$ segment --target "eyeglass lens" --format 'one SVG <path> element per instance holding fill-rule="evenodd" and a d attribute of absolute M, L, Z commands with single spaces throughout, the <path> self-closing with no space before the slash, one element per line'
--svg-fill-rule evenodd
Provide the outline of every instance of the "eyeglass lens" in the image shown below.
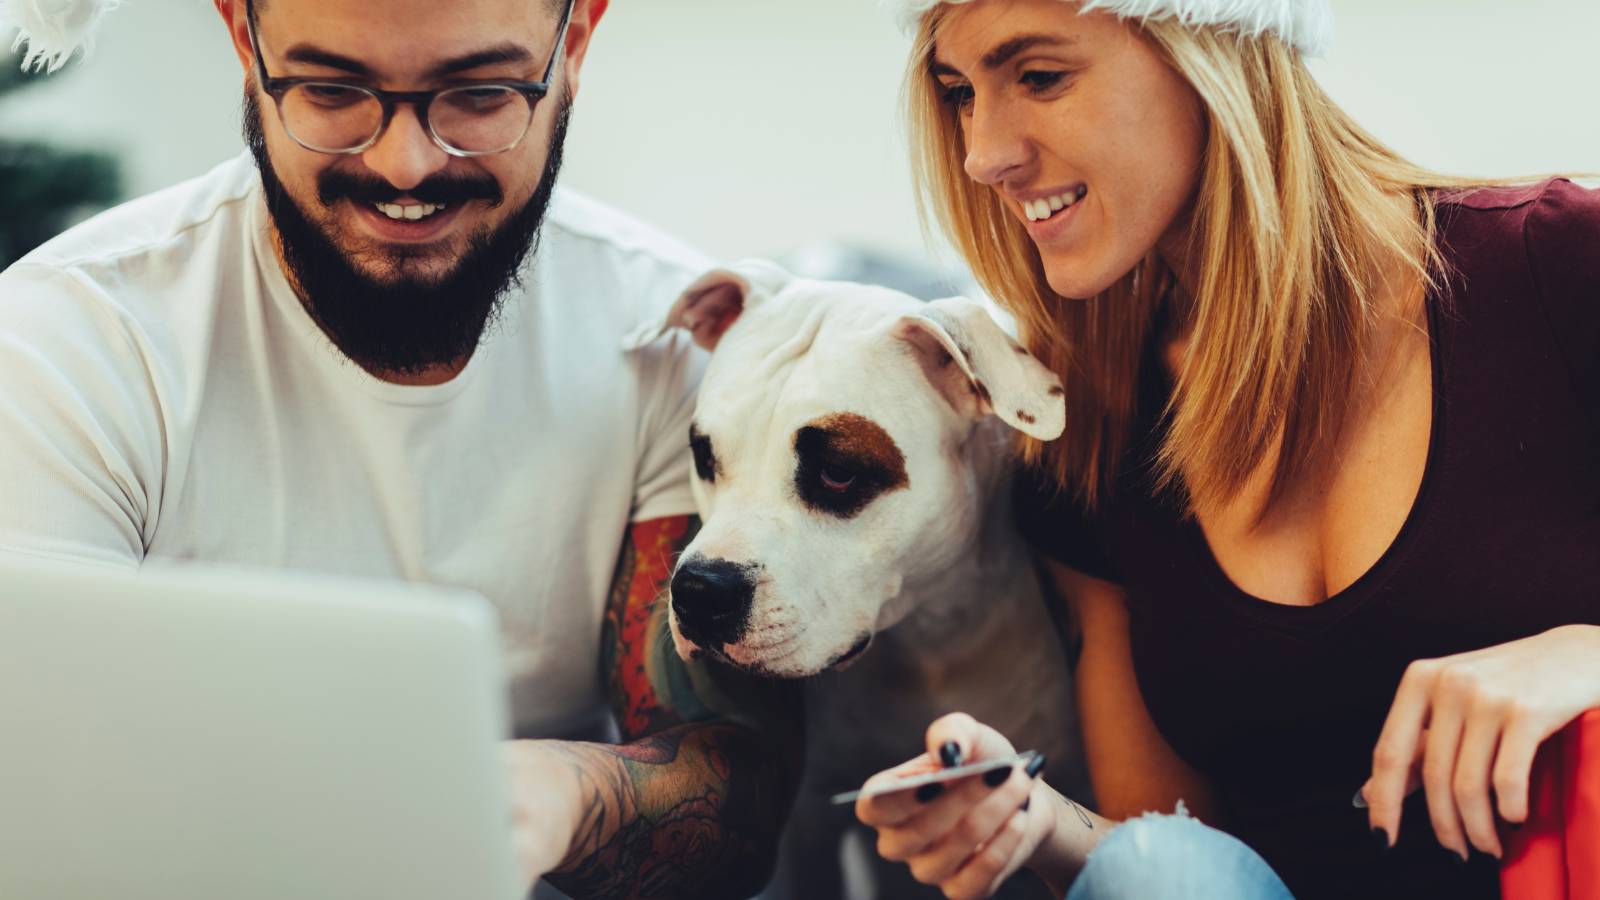
<path fill-rule="evenodd" d="M 329 83 L 309 83 L 294 86 L 284 93 L 280 107 L 285 128 L 295 140 L 315 151 L 342 152 L 365 147 L 377 137 L 384 124 L 383 104 L 376 95 L 356 86 Z M 474 154 L 501 152 L 517 144 L 531 122 L 533 109 L 529 96 L 506 86 L 486 85 L 455 88 L 439 93 L 428 107 L 426 118 L 437 139 L 452 150 Z"/>

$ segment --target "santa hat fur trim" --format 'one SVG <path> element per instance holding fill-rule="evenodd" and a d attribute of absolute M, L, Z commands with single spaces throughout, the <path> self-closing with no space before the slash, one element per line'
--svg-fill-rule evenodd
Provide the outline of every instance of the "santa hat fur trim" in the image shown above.
<path fill-rule="evenodd" d="M 1327 0 L 1080 0 L 1080 12 L 1099 10 L 1136 21 L 1175 19 L 1185 25 L 1219 27 L 1250 36 L 1272 33 L 1307 56 L 1321 56 L 1331 41 L 1332 15 Z M 903 28 L 912 30 L 925 12 L 943 3 L 964 3 L 970 0 L 885 0 L 885 6 L 891 10 Z"/>
<path fill-rule="evenodd" d="M 22 64 L 22 70 L 58 71 L 80 48 L 86 54 L 92 50 L 94 33 L 103 16 L 119 5 L 121 0 L 0 0 L 0 42 L 14 31 L 16 36 L 10 50 L 17 51 L 26 46 Z"/>

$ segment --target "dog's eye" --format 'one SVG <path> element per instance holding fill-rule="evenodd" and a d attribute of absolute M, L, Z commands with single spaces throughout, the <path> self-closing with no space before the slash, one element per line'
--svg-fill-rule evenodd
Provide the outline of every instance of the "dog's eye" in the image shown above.
<path fill-rule="evenodd" d="M 696 472 L 699 478 L 708 483 L 714 483 L 717 469 L 715 457 L 710 439 L 695 427 L 691 425 L 690 438 L 690 444 Z"/>
<path fill-rule="evenodd" d="M 797 430 L 794 439 L 795 462 L 793 488 L 796 498 L 812 512 L 844 520 L 853 519 L 882 495 L 908 486 L 904 458 L 882 427 L 862 417 L 850 413 L 819 419 L 820 425 L 807 425 Z"/>
<path fill-rule="evenodd" d="M 820 469 L 819 476 L 823 487 L 830 491 L 842 493 L 848 490 L 854 483 L 856 479 L 856 473 L 830 466 Z"/>

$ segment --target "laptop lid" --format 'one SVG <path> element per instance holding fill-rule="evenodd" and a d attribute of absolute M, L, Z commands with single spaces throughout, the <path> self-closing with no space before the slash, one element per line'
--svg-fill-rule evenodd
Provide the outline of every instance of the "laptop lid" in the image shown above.
<path fill-rule="evenodd" d="M 252 571 L 153 569 L 127 574 L 10 562 L 0 556 L 0 898 L 327 900 L 509 900 L 527 895 L 513 864 L 508 797 L 498 744 L 507 731 L 493 611 L 482 598 L 461 591 Z"/>

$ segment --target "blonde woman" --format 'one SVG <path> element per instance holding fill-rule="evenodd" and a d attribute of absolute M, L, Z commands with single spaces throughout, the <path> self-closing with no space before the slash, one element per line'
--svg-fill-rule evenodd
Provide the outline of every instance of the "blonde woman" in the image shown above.
<path fill-rule="evenodd" d="M 879 832 L 879 851 L 951 897 L 982 897 L 1024 865 L 1074 897 L 1496 897 L 1501 827 L 1526 819 L 1528 770 L 1539 742 L 1600 700 L 1600 194 L 1561 180 L 1499 188 L 1440 176 L 1404 162 L 1342 113 L 1309 76 L 1301 55 L 1318 49 L 1329 27 L 1323 0 L 900 0 L 917 37 L 907 82 L 917 163 L 928 208 L 991 292 L 1017 316 L 1026 345 L 1064 377 L 1069 426 L 1062 442 L 1024 447 L 1036 475 L 1018 496 L 1022 527 L 1045 556 L 1083 636 L 1077 679 L 1098 816 L 1050 790 L 1035 769 L 859 802 L 857 816 Z M 927 753 L 883 777 L 1012 752 L 1006 737 L 961 715 L 931 725 Z"/>

